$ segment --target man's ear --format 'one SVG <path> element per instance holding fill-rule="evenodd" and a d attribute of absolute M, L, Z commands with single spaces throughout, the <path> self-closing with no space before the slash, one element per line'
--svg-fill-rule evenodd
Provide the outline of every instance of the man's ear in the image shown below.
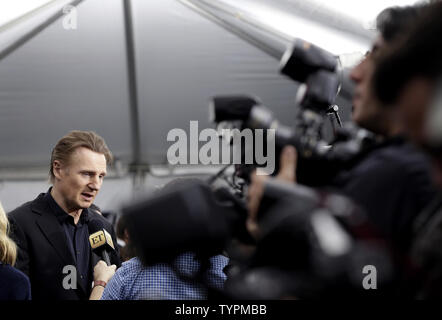
<path fill-rule="evenodd" d="M 52 170 L 54 175 L 56 179 L 61 179 L 61 172 L 62 168 L 61 164 L 59 160 L 54 160 L 53 164 L 53 168 Z"/>

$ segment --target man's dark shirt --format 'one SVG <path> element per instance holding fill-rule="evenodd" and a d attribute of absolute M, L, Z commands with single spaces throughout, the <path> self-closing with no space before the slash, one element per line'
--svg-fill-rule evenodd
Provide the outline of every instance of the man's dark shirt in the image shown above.
<path fill-rule="evenodd" d="M 50 191 L 49 189 L 44 198 L 64 230 L 68 241 L 68 246 L 75 261 L 78 273 L 80 277 L 79 281 L 83 284 L 85 288 L 90 288 L 93 280 L 92 269 L 90 265 L 90 250 L 88 226 L 89 218 L 88 209 L 83 209 L 78 223 L 75 226 L 74 218 L 66 213 L 56 202 L 51 195 Z"/>
<path fill-rule="evenodd" d="M 387 140 L 365 155 L 350 168 L 339 173 L 335 178 L 332 185 L 349 197 L 362 207 L 374 225 L 398 249 L 406 251 L 411 241 L 412 225 L 415 218 L 436 195 L 436 189 L 431 178 L 431 165 L 427 157 L 414 146 L 401 137 L 395 137 Z"/>

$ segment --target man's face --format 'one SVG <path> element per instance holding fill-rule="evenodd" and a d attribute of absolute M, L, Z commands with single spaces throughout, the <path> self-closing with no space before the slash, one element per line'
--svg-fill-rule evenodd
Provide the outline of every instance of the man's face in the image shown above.
<path fill-rule="evenodd" d="M 384 46 L 384 42 L 380 36 L 379 36 L 374 44 L 371 52 L 367 53 L 365 59 L 358 64 L 352 71 L 350 74 L 350 78 L 355 82 L 355 92 L 353 98 L 353 110 L 352 117 L 355 122 L 362 127 L 377 132 L 377 125 L 382 117 L 382 110 L 379 106 L 379 103 L 375 97 L 371 84 L 375 66 L 375 59 L 379 49 Z"/>
<path fill-rule="evenodd" d="M 54 184 L 63 199 L 65 205 L 69 211 L 87 208 L 92 204 L 102 185 L 104 176 L 106 175 L 106 160 L 104 155 L 90 150 L 81 146 L 75 150 L 70 159 L 69 163 L 65 164 L 58 164 L 53 167 L 58 168 L 53 171 L 56 176 L 56 184 Z"/>

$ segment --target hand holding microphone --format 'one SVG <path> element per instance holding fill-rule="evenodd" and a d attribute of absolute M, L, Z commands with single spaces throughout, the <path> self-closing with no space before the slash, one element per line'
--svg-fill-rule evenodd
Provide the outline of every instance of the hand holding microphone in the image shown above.
<path fill-rule="evenodd" d="M 94 278 L 94 287 L 90 299 L 92 300 L 96 300 L 100 299 L 105 286 L 115 273 L 116 269 L 116 265 L 111 265 L 109 254 L 115 250 L 111 236 L 105 229 L 102 221 L 94 219 L 88 223 L 89 235 L 89 241 L 93 252 L 102 257 L 102 259 L 95 265 L 93 274 Z M 101 287 L 101 289 L 96 289 L 96 287 Z"/>
<path fill-rule="evenodd" d="M 112 265 L 108 266 L 103 260 L 101 260 L 95 265 L 94 270 L 94 282 L 102 282 L 106 283 L 112 278 L 115 273 L 116 269 L 116 265 Z"/>
<path fill-rule="evenodd" d="M 108 266 L 104 261 L 100 260 L 94 268 L 94 282 L 92 291 L 89 300 L 100 300 L 108 281 L 112 278 L 115 273 L 116 269 L 116 265 Z"/>

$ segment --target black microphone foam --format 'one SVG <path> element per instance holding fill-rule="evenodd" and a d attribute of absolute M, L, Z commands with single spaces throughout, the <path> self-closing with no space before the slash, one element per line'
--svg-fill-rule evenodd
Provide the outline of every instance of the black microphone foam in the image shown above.
<path fill-rule="evenodd" d="M 93 219 L 88 222 L 88 226 L 89 234 L 92 234 L 97 232 L 105 228 L 103 222 L 97 219 Z"/>

